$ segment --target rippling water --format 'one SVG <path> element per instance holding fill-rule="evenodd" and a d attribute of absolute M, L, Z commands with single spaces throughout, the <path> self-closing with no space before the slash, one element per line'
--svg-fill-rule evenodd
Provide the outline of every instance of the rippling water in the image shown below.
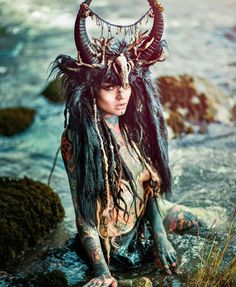
<path fill-rule="evenodd" d="M 34 123 L 27 131 L 10 138 L 0 137 L 0 156 L 1 176 L 28 176 L 46 183 L 49 175 L 55 153 L 59 145 L 60 137 L 63 127 L 63 106 L 50 103 L 40 95 L 48 75 L 48 66 L 58 54 L 76 55 L 73 39 L 73 26 L 78 6 L 77 1 L 41 1 L 24 0 L 14 3 L 7 0 L 0 0 L 0 27 L 6 27 L 6 33 L 0 37 L 0 107 L 23 106 L 33 107 L 38 111 Z M 152 69 L 154 76 L 183 74 L 184 73 L 201 76 L 209 79 L 231 97 L 232 102 L 236 102 L 236 19 L 236 2 L 232 0 L 221 1 L 217 0 L 202 1 L 184 0 L 178 2 L 168 1 L 161 1 L 165 8 L 165 31 L 164 38 L 168 41 L 170 57 L 164 62 Z M 235 173 L 236 151 L 236 130 L 234 125 L 212 124 L 207 135 L 190 135 L 180 140 L 170 141 L 171 162 L 174 180 L 174 190 L 172 200 L 194 208 L 209 210 L 207 221 L 212 222 L 217 219 L 222 232 L 226 232 L 227 223 L 236 205 L 236 177 Z M 75 233 L 74 216 L 66 175 L 62 161 L 60 156 L 52 180 L 52 186 L 59 194 L 66 211 L 66 217 L 63 224 L 48 242 L 48 245 L 59 244 Z M 146 2 L 142 0 L 130 1 L 117 1 L 99 0 L 92 3 L 93 9 L 101 15 L 112 22 L 124 22 L 128 24 L 140 17 L 143 13 Z M 181 242 L 186 242 L 186 238 L 178 241 L 177 247 L 181 255 L 181 264 L 187 268 L 188 263 L 193 263 L 190 237 L 188 237 L 186 250 L 181 250 Z M 91 34 L 97 31 L 91 22 L 89 26 Z"/>

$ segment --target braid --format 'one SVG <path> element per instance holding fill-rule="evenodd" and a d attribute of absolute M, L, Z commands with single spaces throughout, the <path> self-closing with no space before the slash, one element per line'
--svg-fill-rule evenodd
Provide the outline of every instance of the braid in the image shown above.
<path fill-rule="evenodd" d="M 104 222 L 105 232 L 105 237 L 104 239 L 105 247 L 107 254 L 107 260 L 109 265 L 110 257 L 110 249 L 111 249 L 109 241 L 109 227 L 108 229 L 109 223 L 109 219 L 110 199 L 110 191 L 109 178 L 108 174 L 109 170 L 108 159 L 106 154 L 104 142 L 102 138 L 101 131 L 101 127 L 99 128 L 97 116 L 97 109 L 96 100 L 94 97 L 94 110 L 95 128 L 96 128 L 100 143 L 100 145 L 104 161 L 105 177 L 105 195 L 106 197 L 105 208 L 102 213 L 103 218 Z"/>

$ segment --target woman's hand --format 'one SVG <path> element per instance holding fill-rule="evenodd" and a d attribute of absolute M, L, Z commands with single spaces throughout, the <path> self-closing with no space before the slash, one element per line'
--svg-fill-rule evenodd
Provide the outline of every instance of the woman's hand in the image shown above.
<path fill-rule="evenodd" d="M 174 273 L 178 274 L 179 272 L 177 264 L 177 257 L 176 252 L 172 245 L 166 236 L 159 236 L 156 241 L 157 254 L 156 265 L 157 266 L 159 267 L 161 265 L 166 273 L 170 276 L 173 272 Z"/>
<path fill-rule="evenodd" d="M 117 281 L 115 278 L 110 275 L 102 275 L 98 277 L 96 277 L 92 279 L 86 284 L 82 287 L 110 287 L 116 287 L 118 286 Z"/>

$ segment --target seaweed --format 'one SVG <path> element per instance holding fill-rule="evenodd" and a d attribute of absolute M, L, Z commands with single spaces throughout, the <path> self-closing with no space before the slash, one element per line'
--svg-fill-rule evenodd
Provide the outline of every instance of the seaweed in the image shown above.
<path fill-rule="evenodd" d="M 0 177 L 0 264 L 1 268 L 9 268 L 18 262 L 26 250 L 33 247 L 37 242 L 53 228 L 57 226 L 57 223 L 61 222 L 64 216 L 64 210 L 62 206 L 58 195 L 48 186 L 38 181 L 34 181 L 26 177 L 22 179 L 12 179 L 5 177 Z"/>

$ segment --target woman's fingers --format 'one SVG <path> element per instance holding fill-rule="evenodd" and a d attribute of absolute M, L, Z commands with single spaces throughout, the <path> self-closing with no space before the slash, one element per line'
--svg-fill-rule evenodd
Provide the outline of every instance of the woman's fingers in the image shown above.
<path fill-rule="evenodd" d="M 96 285 L 96 287 L 98 286 L 105 287 L 110 287 L 108 286 L 113 287 L 117 287 L 118 285 L 117 286 L 117 282 L 114 278 L 113 282 L 110 278 L 109 280 L 105 280 L 102 284 L 103 285 Z"/>
<path fill-rule="evenodd" d="M 178 274 L 180 273 L 177 262 L 176 254 L 174 253 L 172 253 L 172 254 L 168 256 L 169 261 L 170 263 L 170 267 L 171 271 L 177 274 Z"/>
<path fill-rule="evenodd" d="M 83 286 L 84 287 L 109 287 L 109 286 L 113 287 L 117 287 L 117 282 L 114 278 L 110 276 L 106 276 L 102 275 L 102 276 L 95 278 L 91 279 L 88 283 Z"/>
<path fill-rule="evenodd" d="M 90 287 L 95 285 L 95 279 L 91 279 L 87 284 L 83 285 L 83 287 Z"/>
<path fill-rule="evenodd" d="M 168 256 L 167 254 L 167 259 L 170 265 L 171 267 L 172 265 L 172 264 L 176 263 L 176 261 L 175 257 L 170 254 Z"/>
<path fill-rule="evenodd" d="M 100 280 L 96 278 L 91 280 L 87 283 L 87 284 L 82 287 L 92 287 L 96 286 L 100 287 L 103 282 Z"/>
<path fill-rule="evenodd" d="M 111 287 L 118 287 L 118 285 L 117 280 L 114 279 L 111 285 Z"/>
<path fill-rule="evenodd" d="M 165 257 L 163 256 L 156 259 L 156 263 L 155 261 L 157 267 L 162 267 L 166 274 L 171 275 L 174 273 L 179 274 L 180 272 L 178 268 L 177 260 L 176 257 L 175 253 L 171 254 L 170 254 Z"/>
<path fill-rule="evenodd" d="M 168 262 L 165 257 L 160 257 L 160 260 L 162 264 L 162 266 L 166 274 L 171 275 L 172 273 L 170 269 L 170 266 Z"/>

